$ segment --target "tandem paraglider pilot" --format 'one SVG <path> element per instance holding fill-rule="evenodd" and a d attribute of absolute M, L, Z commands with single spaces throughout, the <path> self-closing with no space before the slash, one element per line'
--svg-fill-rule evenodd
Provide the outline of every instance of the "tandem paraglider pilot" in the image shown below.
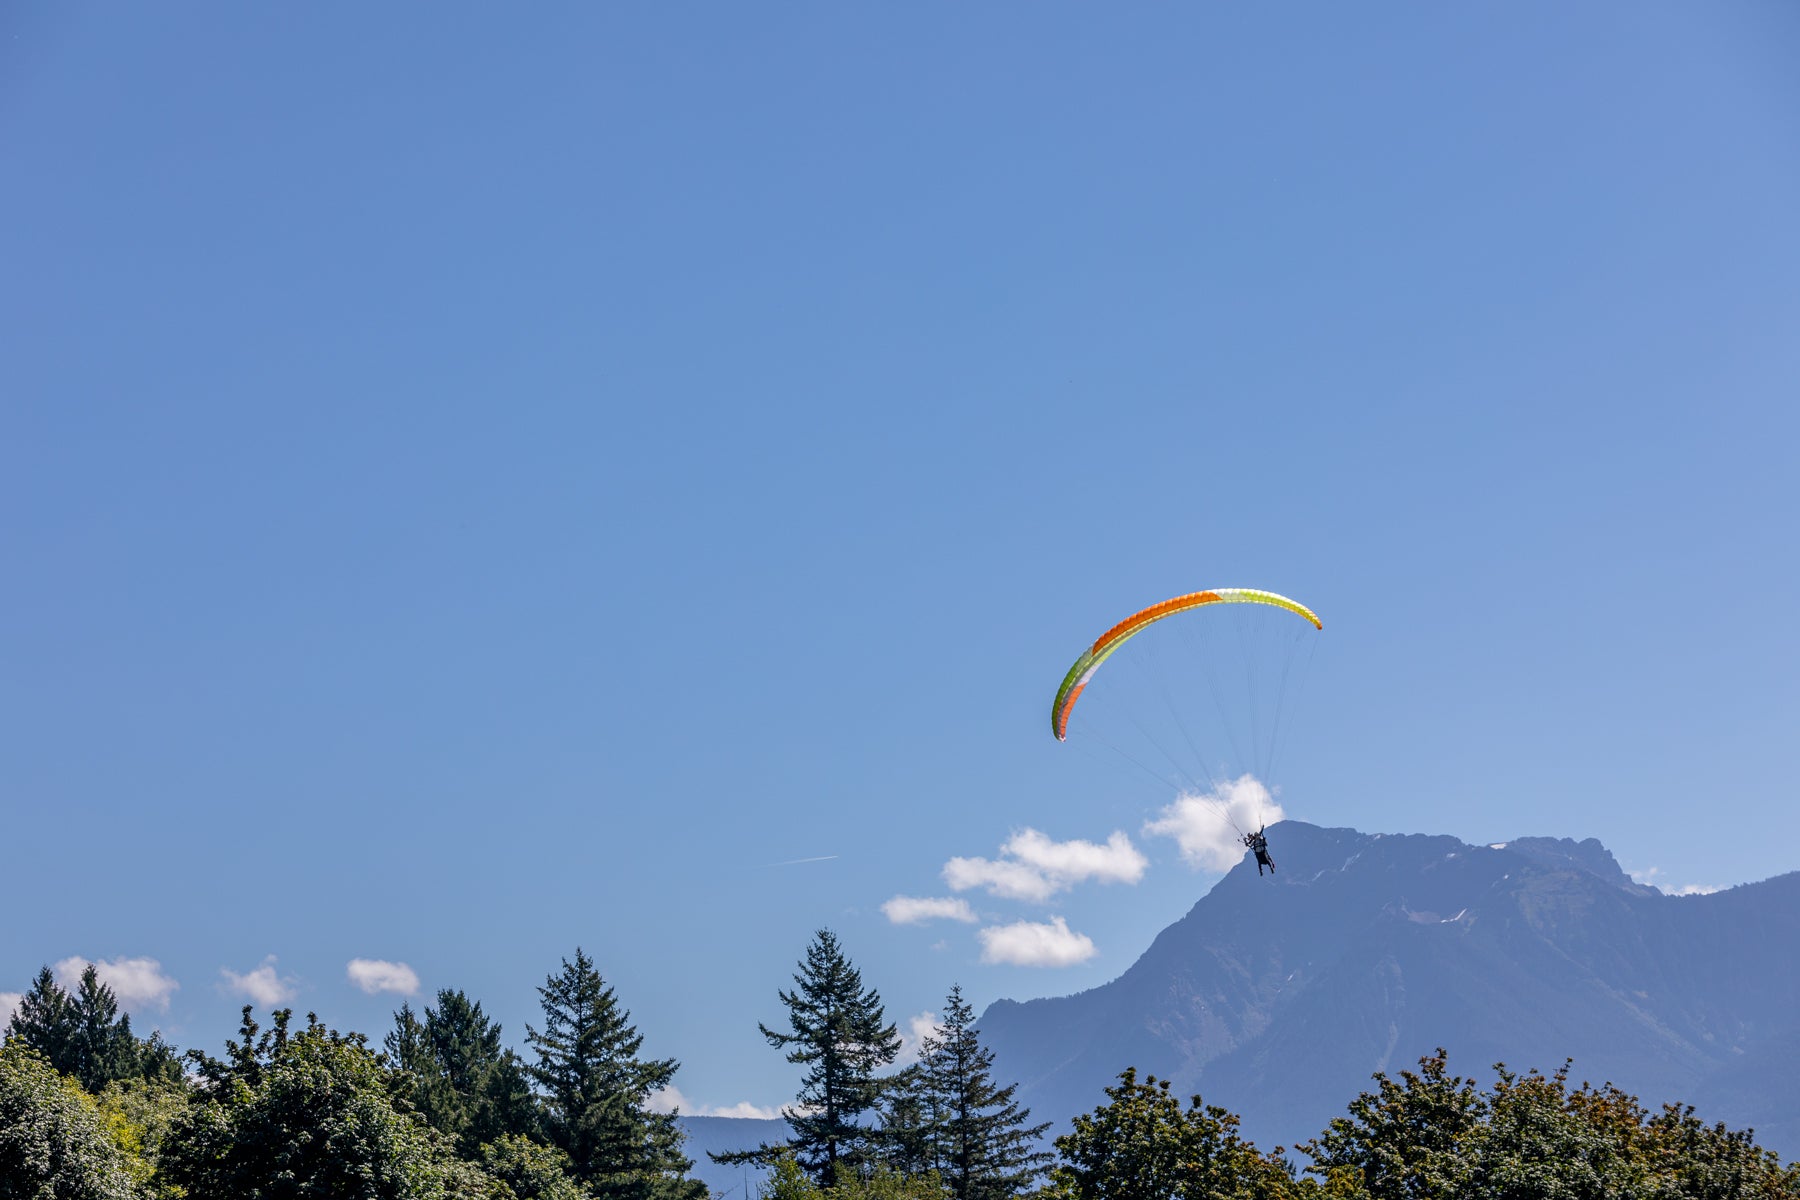
<path fill-rule="evenodd" d="M 1275 865 L 1269 855 L 1264 829 L 1260 827 L 1256 832 L 1244 835 L 1243 841 L 1255 855 L 1259 877 L 1263 874 L 1263 869 L 1266 865 L 1271 875 L 1275 873 Z"/>

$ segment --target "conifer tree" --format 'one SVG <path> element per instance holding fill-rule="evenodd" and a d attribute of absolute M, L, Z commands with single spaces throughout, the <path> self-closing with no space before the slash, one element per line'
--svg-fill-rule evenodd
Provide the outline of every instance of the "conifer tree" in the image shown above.
<path fill-rule="evenodd" d="M 553 1143 L 567 1155 L 576 1177 L 598 1196 L 612 1200 L 701 1200 L 705 1185 L 685 1177 L 693 1164 L 681 1151 L 683 1133 L 672 1114 L 650 1113 L 644 1107 L 649 1094 L 669 1084 L 679 1065 L 675 1059 L 647 1060 L 639 1057 L 643 1040 L 586 954 L 578 948 L 573 962 L 563 960 L 562 969 L 538 989 L 545 1019 L 543 1030 L 526 1027 L 537 1060 L 525 1069 L 543 1093 L 545 1130 Z"/>
<path fill-rule="evenodd" d="M 31 987 L 20 1000 L 6 1031 L 7 1041 L 16 1039 L 38 1054 L 54 1069 L 65 1074 L 73 1073 L 80 1022 L 70 997 L 56 982 L 48 965 L 41 968 Z"/>
<path fill-rule="evenodd" d="M 933 1098 L 928 1090 L 926 1072 L 916 1063 L 888 1079 L 880 1112 L 880 1159 L 887 1167 L 902 1176 L 918 1176 L 938 1168 L 937 1153 L 938 1120 Z"/>
<path fill-rule="evenodd" d="M 923 1039 L 920 1067 L 927 1109 L 932 1115 L 930 1139 L 934 1147 L 933 1162 L 955 1200 L 1000 1200 L 1025 1193 L 1054 1157 L 1039 1147 L 1039 1139 L 1051 1123 L 1028 1124 L 1030 1113 L 1015 1102 L 1016 1083 L 998 1087 L 992 1076 L 993 1051 L 981 1045 L 974 1025 L 975 1014 L 957 985 L 947 995 L 944 1019 L 937 1032 Z"/>
<path fill-rule="evenodd" d="M 759 1023 L 759 1030 L 770 1046 L 787 1050 L 787 1061 L 807 1066 L 796 1105 L 784 1111 L 792 1134 L 784 1145 L 713 1156 L 717 1162 L 771 1164 L 787 1153 L 823 1188 L 835 1186 L 840 1162 L 861 1175 L 878 1159 L 878 1133 L 862 1120 L 877 1109 L 886 1083 L 876 1072 L 895 1061 L 901 1044 L 895 1025 L 887 1023 L 878 991 L 865 986 L 830 929 L 817 932 L 794 978 L 795 990 L 777 992 L 788 1011 L 790 1032 L 784 1034 Z"/>
<path fill-rule="evenodd" d="M 166 1074 L 174 1052 L 156 1036 L 142 1046 L 131 1032 L 129 1015 L 120 1015 L 113 991 L 99 979 L 95 965 L 87 964 L 73 997 L 56 983 L 49 966 L 42 967 L 29 992 L 22 998 L 7 1031 L 39 1054 L 55 1069 L 77 1079 L 86 1090 L 96 1094 L 112 1081 L 137 1077 L 148 1067 L 155 1073 Z"/>
<path fill-rule="evenodd" d="M 438 993 L 436 1009 L 428 1008 L 422 1023 L 406 1003 L 395 1014 L 395 1027 L 383 1041 L 391 1062 L 408 1076 L 411 1102 L 430 1125 L 456 1139 L 461 1154 L 471 1158 L 480 1146 L 505 1134 L 527 1134 L 536 1128 L 536 1109 L 521 1062 L 512 1051 L 501 1046 L 501 1027 L 487 1018 L 479 1005 L 461 991 L 446 989 Z"/>
<path fill-rule="evenodd" d="M 96 967 L 90 962 L 83 972 L 72 1003 L 76 1024 L 73 1073 L 89 1093 L 96 1094 L 112 1081 L 138 1075 L 138 1043 L 131 1031 L 129 1015 L 120 1015 L 114 992 L 99 980 Z"/>

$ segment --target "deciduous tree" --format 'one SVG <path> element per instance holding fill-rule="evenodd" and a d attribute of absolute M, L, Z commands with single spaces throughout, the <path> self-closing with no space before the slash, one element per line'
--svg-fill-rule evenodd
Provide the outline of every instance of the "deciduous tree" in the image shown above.
<path fill-rule="evenodd" d="M 0 1197 L 39 1200 L 134 1200 L 138 1190 L 130 1162 L 111 1136 L 95 1103 L 71 1078 L 57 1072 L 39 1053 L 16 1039 L 0 1049 Z"/>

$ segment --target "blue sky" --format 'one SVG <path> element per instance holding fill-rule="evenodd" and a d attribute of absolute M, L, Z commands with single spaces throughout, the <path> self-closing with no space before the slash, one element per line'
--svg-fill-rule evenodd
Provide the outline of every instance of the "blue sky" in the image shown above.
<path fill-rule="evenodd" d="M 789 1100 L 795 1076 L 757 1036 L 814 928 L 831 926 L 903 1024 L 960 982 L 973 1001 L 1067 993 L 1112 978 L 1216 879 L 1145 828 L 1175 798 L 1139 777 L 1098 772 L 1047 734 L 1049 696 L 1079 648 L 1131 608 L 1203 586 L 1259 586 L 1303 598 L 1326 618 L 1279 783 L 1290 816 L 1373 831 L 1596 837 L 1662 887 L 1729 886 L 1798 868 L 1790 754 L 1800 718 L 1793 485 L 1800 362 L 1800 10 L 1784 4 L 757 6 L 9 7 L 0 28 L 0 804 L 6 873 L 0 992 L 22 992 L 41 963 L 105 961 L 146 1023 L 216 1052 L 246 995 L 276 996 L 379 1037 L 406 988 L 464 987 L 521 1040 L 538 984 L 578 943 L 591 952 L 696 1111 Z M 987 858 L 1024 831 L 1117 882 L 1073 871 L 1046 904 L 947 886 L 950 859 Z M 1060 968 L 983 961 L 981 929 L 1061 923 L 1094 951 Z M 976 922 L 891 923 L 881 906 L 896 895 L 966 900 Z M 1117 831 L 1142 863 L 1093 851 Z"/>

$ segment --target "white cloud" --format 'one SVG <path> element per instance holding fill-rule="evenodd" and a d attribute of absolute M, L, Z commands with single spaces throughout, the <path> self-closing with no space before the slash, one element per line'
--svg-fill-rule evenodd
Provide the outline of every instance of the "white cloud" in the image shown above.
<path fill-rule="evenodd" d="M 407 964 L 372 959 L 354 958 L 347 965 L 347 978 L 361 990 L 370 995 L 385 992 L 411 996 L 418 993 L 420 984 L 417 973 Z"/>
<path fill-rule="evenodd" d="M 1261 782 L 1247 774 L 1210 792 L 1182 794 L 1142 829 L 1146 836 L 1166 836 L 1176 839 L 1182 859 L 1195 869 L 1225 872 L 1235 865 L 1246 852 L 1238 829 L 1252 829 L 1284 819 L 1284 813 Z"/>
<path fill-rule="evenodd" d="M 112 960 L 92 961 L 98 980 L 109 988 L 121 1006 L 129 1010 L 149 1008 L 168 1011 L 170 994 L 179 988 L 179 983 L 164 973 L 158 960 L 147 957 L 131 958 L 120 956 Z M 90 962 L 81 956 L 72 956 L 55 963 L 53 969 L 59 983 L 64 989 L 73 992 Z"/>
<path fill-rule="evenodd" d="M 967 902 L 959 898 L 922 898 L 897 895 L 882 904 L 881 910 L 893 924 L 914 924 L 935 919 L 949 919 L 972 924 L 978 919 Z"/>
<path fill-rule="evenodd" d="M 955 857 L 947 862 L 941 874 L 956 892 L 982 886 L 991 894 L 1010 899 L 1044 902 L 1056 893 L 1088 880 L 1104 883 L 1138 883 L 1147 867 L 1147 861 L 1122 831 L 1112 832 L 1105 845 L 1078 839 L 1058 843 L 1035 829 L 1027 828 L 1013 835 L 1001 848 L 1002 857 L 992 860 L 976 857 Z"/>
<path fill-rule="evenodd" d="M 278 976 L 275 966 L 276 956 L 269 954 L 261 965 L 246 973 L 240 974 L 221 967 L 221 974 L 226 980 L 225 989 L 228 993 L 242 996 L 266 1007 L 272 1007 L 293 999 L 296 993 L 297 978 Z"/>
<path fill-rule="evenodd" d="M 952 890 L 960 891 L 984 886 L 990 894 L 1009 899 L 1045 902 L 1055 893 L 1056 887 L 1048 877 L 1025 864 L 1003 860 L 993 861 L 984 858 L 958 856 L 949 860 L 941 871 L 943 877 Z"/>
<path fill-rule="evenodd" d="M 895 1062 L 896 1066 L 904 1067 L 918 1061 L 922 1051 L 923 1040 L 927 1037 L 937 1035 L 941 1028 L 936 1014 L 928 1010 L 911 1017 L 900 1031 L 902 1045 Z"/>
<path fill-rule="evenodd" d="M 0 992 L 0 1033 L 4 1032 L 23 997 L 21 993 L 11 992 Z"/>
<path fill-rule="evenodd" d="M 977 932 L 983 947 L 982 962 L 1028 966 L 1068 966 L 1077 964 L 1094 956 L 1096 949 L 1091 939 L 1068 929 L 1065 919 L 1057 915 L 1047 924 L 1020 921 L 1009 925 L 984 928 Z"/>
<path fill-rule="evenodd" d="M 644 1105 L 648 1111 L 656 1113 L 670 1113 L 678 1110 L 686 1115 L 757 1119 L 774 1119 L 782 1115 L 777 1109 L 755 1105 L 745 1100 L 726 1107 L 695 1105 L 671 1084 L 649 1094 Z"/>
<path fill-rule="evenodd" d="M 1652 866 L 1641 870 L 1632 870 L 1628 872 L 1633 880 L 1642 885 L 1656 887 L 1666 895 L 1679 896 L 1706 895 L 1713 894 L 1724 889 L 1717 886 L 1700 884 L 1689 884 L 1675 889 L 1655 884 L 1654 880 L 1663 873 L 1660 868 Z"/>

